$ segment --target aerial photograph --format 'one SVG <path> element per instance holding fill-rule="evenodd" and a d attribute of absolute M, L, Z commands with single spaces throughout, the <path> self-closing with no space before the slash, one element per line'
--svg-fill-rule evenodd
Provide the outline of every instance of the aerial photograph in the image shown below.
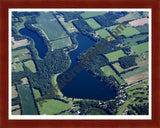
<path fill-rule="evenodd" d="M 17 115 L 35 115 L 44 116 L 51 115 L 55 116 L 72 115 L 76 116 L 87 115 L 107 115 L 105 116 L 114 115 L 136 115 L 149 115 L 150 104 L 150 74 L 149 70 L 150 64 L 150 38 L 149 34 L 150 18 L 149 11 L 140 10 L 136 11 L 131 10 L 101 11 L 97 9 L 91 11 L 83 10 L 55 10 L 29 10 L 25 9 L 19 10 L 11 10 L 10 19 L 10 52 L 10 69 L 11 75 L 10 90 L 10 112 L 12 116 Z"/>

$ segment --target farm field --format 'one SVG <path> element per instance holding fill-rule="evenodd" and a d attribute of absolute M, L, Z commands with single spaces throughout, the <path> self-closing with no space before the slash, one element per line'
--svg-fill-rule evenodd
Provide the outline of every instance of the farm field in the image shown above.
<path fill-rule="evenodd" d="M 115 38 L 111 36 L 109 32 L 108 31 L 104 29 L 99 29 L 101 30 L 97 30 L 96 33 L 97 34 L 102 38 L 106 38 L 108 35 L 110 37 L 109 40 L 114 40 Z"/>
<path fill-rule="evenodd" d="M 137 75 L 145 72 L 148 71 L 148 67 L 149 69 L 148 64 L 145 65 L 139 68 L 132 71 L 128 72 L 124 74 L 121 74 L 121 76 L 125 79 L 135 75 Z"/>
<path fill-rule="evenodd" d="M 89 25 L 91 28 L 96 29 L 102 27 L 92 18 L 90 19 L 85 20 Z"/>
<path fill-rule="evenodd" d="M 41 95 L 38 89 L 36 89 L 32 88 L 35 100 L 36 99 L 37 99 L 41 97 Z"/>
<path fill-rule="evenodd" d="M 149 23 L 149 19 L 147 18 L 143 18 L 129 22 L 130 25 L 135 27 L 138 26 L 143 26 L 144 24 L 148 24 Z"/>
<path fill-rule="evenodd" d="M 40 16 L 39 15 L 36 19 L 38 23 L 37 25 L 36 23 L 36 27 L 40 28 L 40 30 L 41 28 L 43 32 L 44 31 L 47 36 L 51 42 L 51 40 L 57 40 L 55 39 L 61 38 L 67 36 L 66 32 L 64 30 L 60 24 L 58 22 L 51 12 L 42 12 L 41 11 Z"/>
<path fill-rule="evenodd" d="M 136 85 L 130 87 L 125 90 L 128 95 L 128 98 L 123 105 L 119 107 L 117 114 L 118 115 L 120 115 L 127 109 L 134 111 L 137 116 L 137 114 L 129 105 L 141 104 L 148 103 L 148 84 L 145 80 L 145 82 L 140 83 Z"/>
<path fill-rule="evenodd" d="M 22 85 L 27 84 L 29 84 L 27 77 L 25 77 L 21 79 L 22 83 Z"/>
<path fill-rule="evenodd" d="M 14 98 L 18 96 L 17 89 L 16 91 L 16 86 L 12 86 L 12 98 Z"/>
<path fill-rule="evenodd" d="M 142 61 L 147 60 L 149 56 L 149 54 L 150 53 L 146 52 L 142 54 L 137 57 L 136 57 L 135 61 L 137 62 L 135 63 L 138 63 Z"/>
<path fill-rule="evenodd" d="M 31 60 L 24 62 L 24 65 L 28 68 L 34 73 L 36 72 L 36 68 L 34 62 Z"/>
<path fill-rule="evenodd" d="M 24 71 L 23 67 L 23 63 L 19 62 L 15 62 L 17 63 L 12 64 L 12 72 L 17 72 Z"/>
<path fill-rule="evenodd" d="M 25 115 L 37 115 L 38 114 L 36 109 L 32 93 L 30 88 L 29 85 L 19 85 L 17 86 L 19 95 L 21 100 L 22 108 L 22 114 Z"/>
<path fill-rule="evenodd" d="M 143 53 L 148 51 L 149 49 L 148 50 L 148 45 L 149 45 L 147 41 L 146 43 L 144 43 L 137 45 L 131 47 L 131 50 L 135 52 L 135 53 L 139 55 Z"/>
<path fill-rule="evenodd" d="M 136 35 L 130 38 L 129 37 L 124 39 L 123 38 L 123 43 L 130 47 L 135 45 L 139 45 L 137 43 L 137 41 L 145 40 L 148 36 L 148 34 L 144 35 Z"/>
<path fill-rule="evenodd" d="M 118 62 L 113 64 L 112 64 L 115 69 L 120 73 L 125 72 L 123 71 L 127 71 L 134 68 L 138 67 L 138 65 L 130 67 L 131 68 L 123 69 Z"/>
<path fill-rule="evenodd" d="M 117 80 L 119 84 L 124 84 L 126 82 L 118 76 L 111 67 L 107 65 L 108 66 L 101 67 L 101 69 L 107 77 L 111 76 L 112 74 L 116 80 Z"/>
<path fill-rule="evenodd" d="M 102 15 L 108 12 L 104 11 L 106 12 L 95 12 L 91 11 L 93 12 L 85 12 L 81 14 L 80 14 L 83 18 L 87 18 L 94 17 L 100 15 Z"/>
<path fill-rule="evenodd" d="M 30 51 L 26 48 L 18 50 L 12 50 L 12 57 L 22 56 L 28 53 L 30 53 Z"/>
<path fill-rule="evenodd" d="M 48 115 L 52 115 L 68 109 L 71 107 L 70 104 L 62 102 L 62 101 L 51 99 L 47 99 L 42 103 L 37 102 L 38 107 L 41 115 L 44 114 Z"/>
<path fill-rule="evenodd" d="M 86 115 L 106 115 L 107 114 L 104 110 L 97 108 L 89 108 L 86 113 Z"/>
<path fill-rule="evenodd" d="M 12 111 L 12 115 L 21 115 L 21 110 L 19 109 L 20 110 Z"/>
<path fill-rule="evenodd" d="M 119 51 L 112 52 L 104 55 L 109 59 L 109 63 L 110 62 L 118 61 L 118 57 L 119 58 L 127 55 L 125 54 L 124 53 L 122 50 L 117 50 Z"/>
<path fill-rule="evenodd" d="M 124 28 L 123 26 L 123 30 L 119 29 L 121 33 L 118 33 L 118 35 L 123 35 L 127 37 L 132 36 L 136 34 L 140 34 L 140 33 L 137 29 L 133 28 L 130 24 L 125 25 L 128 27 Z M 111 31 L 115 30 L 118 25 L 114 25 L 114 26 L 107 27 L 107 29 L 109 29 Z"/>
<path fill-rule="evenodd" d="M 27 40 L 27 39 L 16 41 L 15 42 L 14 37 L 11 38 L 12 44 L 12 48 L 15 49 L 20 47 L 29 45 L 28 41 Z"/>
<path fill-rule="evenodd" d="M 57 49 L 63 48 L 66 47 L 71 46 L 72 43 L 70 37 L 67 37 L 53 41 L 50 42 L 52 49 L 52 50 Z"/>
<path fill-rule="evenodd" d="M 27 53 L 28 54 L 25 54 L 21 56 L 20 56 L 13 58 L 12 56 L 12 61 L 13 63 L 18 62 L 20 62 L 24 60 L 31 59 L 31 55 Z"/>

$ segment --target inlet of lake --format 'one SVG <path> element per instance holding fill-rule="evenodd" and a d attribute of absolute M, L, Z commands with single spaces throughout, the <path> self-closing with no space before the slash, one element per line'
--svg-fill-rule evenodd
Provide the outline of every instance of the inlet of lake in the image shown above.
<path fill-rule="evenodd" d="M 74 98 L 91 99 L 102 100 L 104 101 L 109 100 L 115 98 L 116 94 L 116 93 L 115 89 L 114 89 L 102 82 L 97 78 L 93 76 L 93 75 L 89 73 L 84 69 L 81 72 L 76 74 L 71 81 L 67 82 L 66 83 L 66 84 L 61 90 L 64 96 Z M 69 69 L 65 72 L 63 73 L 70 73 L 68 72 L 74 68 L 74 67 L 78 65 L 78 63 L 76 59 L 79 54 L 86 50 L 90 47 L 94 45 L 95 42 L 90 38 L 87 36 L 82 35 L 78 35 L 76 38 L 78 42 L 78 48 L 75 50 L 69 53 L 70 58 L 71 60 L 71 64 Z M 45 58 L 44 57 L 47 51 L 47 48 L 43 40 L 37 33 L 30 30 L 26 28 L 22 28 L 19 32 L 23 35 L 28 36 L 33 39 L 35 43 L 35 47 L 37 50 L 41 58 Z M 58 78 L 62 78 L 63 72 L 62 74 L 58 76 Z"/>

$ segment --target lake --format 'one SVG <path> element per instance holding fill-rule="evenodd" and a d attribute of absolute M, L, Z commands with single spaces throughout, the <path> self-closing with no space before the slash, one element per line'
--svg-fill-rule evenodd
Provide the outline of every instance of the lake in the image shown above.
<path fill-rule="evenodd" d="M 107 100 L 115 98 L 116 94 L 116 91 L 112 88 L 99 80 L 98 78 L 94 77 L 93 76 L 93 75 L 89 73 L 84 69 L 74 77 L 73 78 L 71 81 L 66 83 L 66 84 L 61 90 L 64 95 L 64 96 L 74 98 L 93 99 L 106 101 Z M 82 35 L 78 35 L 76 38 L 79 44 L 77 49 L 69 53 L 69 55 L 71 59 L 71 65 L 69 69 L 65 72 L 63 73 L 69 73 L 70 70 L 78 64 L 76 60 L 77 56 L 81 53 L 86 50 L 90 47 L 94 45 L 95 42 L 90 38 L 87 36 Z M 35 44 L 35 48 L 37 49 L 38 53 L 41 58 L 45 58 L 44 57 L 48 49 L 47 48 L 43 40 L 37 33 L 27 29 L 28 28 L 24 28 L 20 30 L 20 34 L 25 35 L 30 37 L 34 40 Z M 63 74 L 62 72 L 62 74 L 57 77 L 60 78 L 61 78 Z"/>

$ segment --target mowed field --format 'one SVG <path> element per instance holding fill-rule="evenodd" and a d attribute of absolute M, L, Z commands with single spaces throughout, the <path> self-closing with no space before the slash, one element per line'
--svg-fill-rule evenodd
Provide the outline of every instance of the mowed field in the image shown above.
<path fill-rule="evenodd" d="M 85 20 L 91 28 L 96 29 L 102 27 L 92 18 L 90 19 Z"/>
<path fill-rule="evenodd" d="M 34 98 L 37 99 L 41 97 L 41 95 L 38 89 L 36 89 L 32 88 L 33 94 L 34 94 Z"/>
<path fill-rule="evenodd" d="M 131 50 L 135 52 L 135 53 L 139 55 L 143 53 L 148 51 L 149 50 L 149 46 L 147 45 L 149 45 L 147 41 L 146 43 L 144 43 L 137 45 L 131 47 Z"/>
<path fill-rule="evenodd" d="M 31 59 L 31 55 L 28 53 L 26 54 L 22 54 L 24 55 L 13 58 L 12 56 L 12 62 L 15 63 L 16 62 L 20 62 L 24 60 Z"/>
<path fill-rule="evenodd" d="M 130 87 L 125 90 L 128 95 L 128 99 L 123 103 L 123 105 L 118 108 L 117 116 L 118 115 L 122 115 L 123 112 L 127 109 L 131 110 L 135 112 L 136 115 L 137 113 L 133 110 L 132 109 L 129 105 L 133 105 L 138 104 L 136 105 L 141 104 L 148 103 L 148 88 L 147 90 L 148 86 L 148 82 L 142 82 L 144 83 L 140 83 L 136 85 Z"/>
<path fill-rule="evenodd" d="M 56 19 L 52 14 L 51 12 L 42 12 L 39 14 L 41 15 L 36 18 L 37 22 L 38 22 L 36 26 L 45 32 L 45 33 L 49 39 L 49 40 L 53 40 L 67 36 L 66 32 L 64 30 L 61 25 L 60 25 Z"/>
<path fill-rule="evenodd" d="M 12 72 L 17 72 L 24 71 L 23 67 L 23 63 L 21 62 L 16 63 L 12 64 Z"/>
<path fill-rule="evenodd" d="M 22 108 L 22 114 L 25 115 L 37 115 L 38 113 L 37 114 L 37 109 L 36 109 L 32 93 L 30 87 L 29 86 L 31 85 L 19 85 L 17 86 L 19 95 L 21 100 Z"/>
<path fill-rule="evenodd" d="M 124 53 L 122 50 L 117 50 L 117 51 L 106 54 L 104 55 L 109 59 L 109 63 L 110 62 L 118 61 L 118 57 L 119 58 L 127 55 L 125 54 Z"/>
<path fill-rule="evenodd" d="M 30 51 L 26 48 L 18 50 L 12 50 L 12 57 L 22 56 L 28 53 L 30 53 Z"/>
<path fill-rule="evenodd" d="M 133 28 L 130 24 L 127 24 L 125 29 L 125 27 L 123 27 L 122 26 L 123 30 L 119 29 L 119 31 L 122 32 L 117 34 L 119 35 L 123 35 L 127 37 L 132 36 L 136 34 L 140 34 L 140 33 L 137 29 Z M 107 27 L 107 29 L 109 29 L 111 31 L 116 31 L 116 27 L 118 27 L 118 25 L 114 25 L 114 26 Z"/>
<path fill-rule="evenodd" d="M 138 26 L 143 26 L 144 24 L 148 24 L 149 23 L 149 19 L 147 18 L 143 18 L 129 22 L 130 25 L 135 27 Z"/>
<path fill-rule="evenodd" d="M 120 84 L 124 84 L 126 82 L 121 78 L 116 74 L 116 73 L 111 67 L 107 65 L 108 66 L 101 67 L 101 69 L 107 77 L 112 76 L 110 75 L 114 76 L 114 77 L 118 82 Z"/>
<path fill-rule="evenodd" d="M 37 102 L 37 104 L 41 115 L 42 114 L 51 115 L 56 114 L 62 111 L 69 109 L 71 106 L 69 103 L 65 103 L 61 101 L 52 99 L 46 99 L 46 100 L 42 102 L 44 103 Z"/>
<path fill-rule="evenodd" d="M 12 48 L 15 49 L 19 47 L 26 46 L 30 44 L 28 42 L 27 39 L 16 41 L 15 42 L 14 37 L 11 38 L 12 44 Z"/>
<path fill-rule="evenodd" d="M 50 42 L 52 49 L 52 50 L 57 49 L 58 49 L 66 47 L 73 45 L 72 44 L 70 37 L 67 37 L 53 41 Z"/>
<path fill-rule="evenodd" d="M 36 68 L 34 62 L 31 60 L 24 62 L 24 65 L 28 68 L 34 73 L 36 72 Z"/>
<path fill-rule="evenodd" d="M 14 98 L 18 96 L 17 89 L 16 91 L 16 86 L 12 86 L 12 93 L 11 91 L 12 95 L 12 98 Z"/>
<path fill-rule="evenodd" d="M 107 36 L 111 37 L 107 39 L 109 40 L 113 40 L 116 39 L 112 36 L 111 35 L 108 31 L 104 29 L 99 29 L 101 30 L 97 30 L 96 33 L 97 34 L 102 38 L 106 38 Z"/>
<path fill-rule="evenodd" d="M 101 12 L 99 11 L 95 12 L 91 11 L 87 11 L 85 12 L 81 14 L 80 13 L 81 17 L 86 18 L 94 17 L 100 15 L 102 15 L 108 12 Z"/>

